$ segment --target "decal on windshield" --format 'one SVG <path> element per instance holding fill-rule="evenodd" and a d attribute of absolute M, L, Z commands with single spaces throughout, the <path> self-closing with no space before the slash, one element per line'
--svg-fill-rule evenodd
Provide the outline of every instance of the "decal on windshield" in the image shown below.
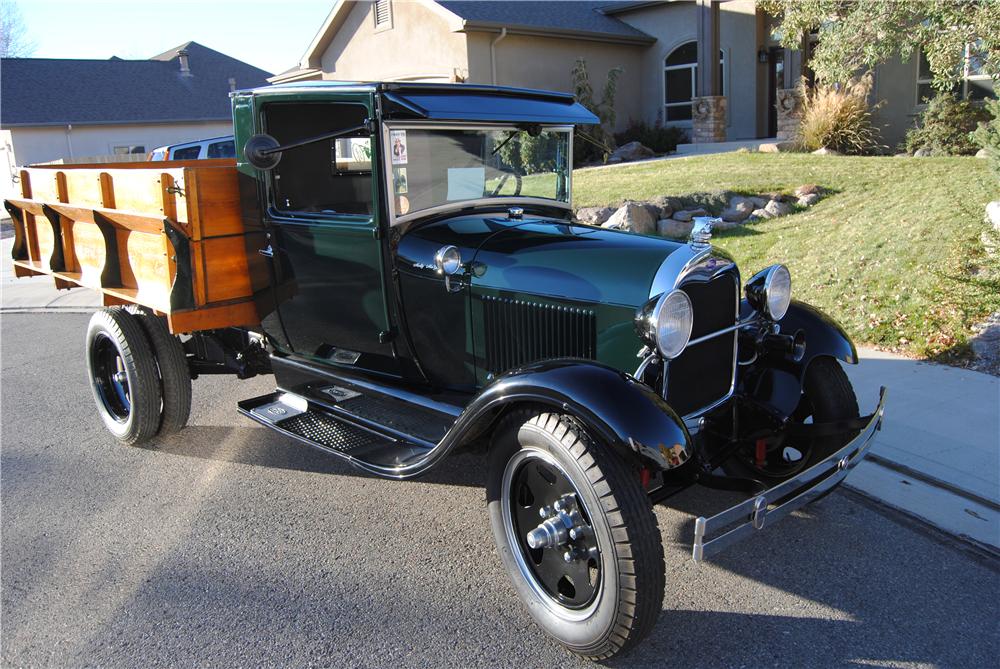
<path fill-rule="evenodd" d="M 395 130 L 390 132 L 391 159 L 392 165 L 405 165 L 408 161 L 406 138 L 406 130 Z"/>

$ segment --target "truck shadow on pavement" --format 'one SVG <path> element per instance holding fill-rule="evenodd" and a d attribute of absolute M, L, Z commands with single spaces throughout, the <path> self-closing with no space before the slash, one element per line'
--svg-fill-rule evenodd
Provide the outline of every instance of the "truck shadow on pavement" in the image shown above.
<path fill-rule="evenodd" d="M 667 588 L 662 612 L 654 632 L 635 651 L 610 663 L 614 667 L 661 667 L 675 657 L 688 666 L 853 666 L 869 664 L 931 663 L 943 666 L 985 666 L 997 648 L 961 611 L 982 620 L 996 619 L 1000 597 L 997 563 L 975 559 L 899 523 L 846 495 L 835 493 L 738 544 L 705 565 L 695 565 L 690 558 L 693 516 L 711 514 L 741 499 L 739 495 L 694 488 L 674 496 L 655 509 L 663 536 L 667 571 Z M 279 437 L 262 428 L 191 426 L 180 435 L 158 440 L 149 449 L 166 454 L 317 473 L 374 478 L 331 456 Z M 475 487 L 485 486 L 484 446 L 458 451 L 417 483 Z M 377 616 L 402 641 L 411 622 L 391 605 Z M 520 606 L 502 575 L 488 587 L 514 611 Z M 434 609 L 424 610 L 423 618 L 448 627 L 457 612 Z M 557 651 L 555 665 L 593 666 Z M 465 611 L 462 616 L 485 617 L 476 626 L 497 624 L 489 611 Z M 470 571 L 457 579 L 475 581 L 479 564 L 457 565 Z M 549 644 L 534 626 L 521 633 Z M 341 603 L 359 609 L 373 606 L 370 600 Z M 330 593 L 330 597 L 352 598 L 363 593 Z M 351 628 L 352 622 L 340 619 L 336 625 Z M 770 613 L 755 612 L 766 601 Z M 435 644 L 433 639 L 423 639 L 417 645 Z M 969 582 L 970 568 L 977 578 Z"/>
<path fill-rule="evenodd" d="M 239 427 L 190 425 L 178 434 L 160 437 L 138 448 L 155 453 L 184 456 L 245 465 L 301 471 L 311 473 L 378 478 L 354 467 L 344 460 L 263 428 L 254 426 Z M 482 443 L 476 443 L 456 450 L 430 471 L 416 479 L 425 483 L 479 487 L 485 488 L 485 464 L 486 446 Z"/>

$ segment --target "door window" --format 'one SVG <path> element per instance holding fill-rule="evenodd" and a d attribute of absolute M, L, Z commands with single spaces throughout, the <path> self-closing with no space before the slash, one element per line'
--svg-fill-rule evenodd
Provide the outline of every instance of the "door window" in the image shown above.
<path fill-rule="evenodd" d="M 352 136 L 318 141 L 284 151 L 278 164 L 271 172 L 271 204 L 277 211 L 289 213 L 371 215 L 373 211 L 371 147 L 368 132 L 363 130 Z M 354 104 L 307 103 L 272 103 L 264 109 L 266 131 L 282 145 L 362 124 L 367 116 L 366 107 Z"/>
<path fill-rule="evenodd" d="M 199 145 L 175 149 L 173 152 L 172 160 L 191 160 L 198 159 L 201 151 L 201 146 Z"/>
<path fill-rule="evenodd" d="M 207 158 L 235 158 L 235 147 L 234 140 L 226 140 L 228 141 L 215 142 L 208 145 L 208 149 Z"/>

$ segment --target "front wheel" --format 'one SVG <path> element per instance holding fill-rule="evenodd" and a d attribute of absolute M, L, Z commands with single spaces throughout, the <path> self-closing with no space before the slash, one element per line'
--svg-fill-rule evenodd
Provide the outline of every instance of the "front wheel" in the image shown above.
<path fill-rule="evenodd" d="M 846 443 L 844 436 L 827 436 L 810 439 L 782 439 L 779 434 L 777 439 L 763 439 L 746 443 L 728 460 L 723 464 L 723 468 L 730 476 L 754 478 L 770 486 L 783 482 L 823 460 Z M 809 363 L 803 383 L 803 391 L 796 409 L 789 418 L 791 424 L 824 423 L 857 419 L 860 415 L 856 396 L 849 379 L 838 361 L 829 357 L 820 357 Z"/>
<path fill-rule="evenodd" d="M 607 659 L 632 647 L 653 628 L 661 608 L 664 589 L 664 563 L 661 539 L 651 504 L 641 484 L 638 471 L 606 447 L 602 448 L 573 417 L 520 410 L 505 417 L 490 451 L 487 492 L 491 524 L 501 558 L 530 614 L 544 631 L 572 651 L 591 659 Z"/>

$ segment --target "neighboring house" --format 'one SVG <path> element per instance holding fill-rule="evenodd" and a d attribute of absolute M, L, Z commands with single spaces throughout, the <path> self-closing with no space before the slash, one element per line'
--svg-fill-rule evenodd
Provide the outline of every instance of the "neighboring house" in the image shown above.
<path fill-rule="evenodd" d="M 530 87 L 567 91 L 572 89 L 571 71 L 578 57 L 586 58 L 592 85 L 599 96 L 609 69 L 623 67 L 615 102 L 619 129 L 632 119 L 693 127 L 696 141 L 716 141 L 775 137 L 779 130 L 779 115 L 795 102 L 783 91 L 795 87 L 802 73 L 803 52 L 781 48 L 773 36 L 773 20 L 757 10 L 754 0 L 672 0 L 657 2 L 523 2 L 338 0 L 297 67 L 270 78 L 273 84 L 314 79 L 456 81 Z M 876 70 L 873 99 L 886 100 L 877 115 L 889 145 L 900 141 L 919 109 L 919 96 L 926 94 L 926 78 L 915 58 L 909 62 L 893 61 Z M 712 67 L 698 68 L 699 57 L 707 64 L 710 50 L 697 48 L 714 41 L 720 55 L 718 75 L 711 77 Z M 988 82 L 971 71 L 967 89 L 982 92 Z M 704 104 L 691 106 L 700 97 L 710 98 Z"/>
<path fill-rule="evenodd" d="M 228 95 L 231 90 L 266 85 L 270 73 L 191 41 L 147 60 L 93 60 L 18 58 L 0 61 L 0 151 L 7 155 L 0 157 L 0 170 L 5 166 L 13 177 L 17 166 L 59 160 L 71 162 L 117 155 L 137 157 L 159 146 L 232 133 L 231 109 Z M 17 189 L 6 175 L 1 177 L 3 196 Z"/>

